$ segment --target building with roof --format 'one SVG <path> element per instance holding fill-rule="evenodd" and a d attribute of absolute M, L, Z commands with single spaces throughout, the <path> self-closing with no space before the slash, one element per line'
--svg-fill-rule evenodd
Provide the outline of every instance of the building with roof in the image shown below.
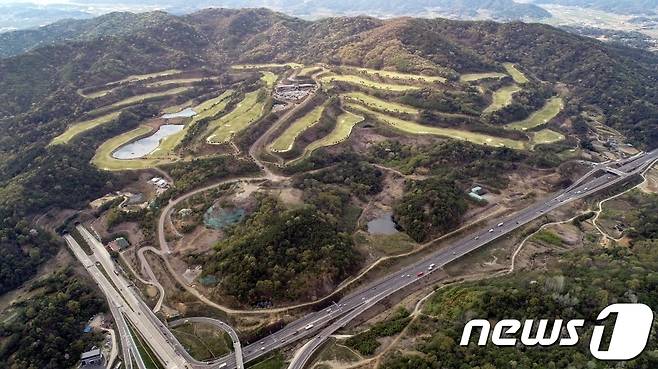
<path fill-rule="evenodd" d="M 80 363 L 79 368 L 90 369 L 100 369 L 104 368 L 105 364 L 105 359 L 100 349 L 95 347 L 90 350 L 81 354 Z"/>
<path fill-rule="evenodd" d="M 113 251 L 115 252 L 119 252 L 125 249 L 130 246 L 130 243 L 123 237 L 119 237 L 114 240 L 108 243 L 107 247 Z"/>

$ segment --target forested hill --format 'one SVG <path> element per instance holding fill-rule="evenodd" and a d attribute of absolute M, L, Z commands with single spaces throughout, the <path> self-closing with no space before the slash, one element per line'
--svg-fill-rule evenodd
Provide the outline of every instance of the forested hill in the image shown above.
<path fill-rule="evenodd" d="M 179 18 L 158 12 L 131 18 L 120 12 L 84 23 L 90 26 L 74 41 L 38 48 L 27 53 L 0 60 L 0 117 L 18 115 L 28 110 L 39 111 L 38 125 L 72 113 L 60 107 L 38 108 L 53 103 L 53 99 L 69 101 L 68 107 L 76 106 L 75 88 L 110 81 L 124 76 L 169 68 L 217 67 L 236 62 L 320 62 L 438 73 L 450 76 L 457 73 L 501 69 L 500 63 L 508 61 L 520 64 L 540 78 L 550 82 L 563 82 L 572 92 L 572 103 L 594 105 L 606 115 L 606 123 L 630 134 L 639 142 L 657 142 L 658 91 L 658 55 L 609 45 L 594 40 L 573 35 L 545 25 L 520 23 L 473 22 L 406 18 L 383 20 L 366 17 L 339 17 L 310 22 L 263 9 L 232 10 L 209 9 Z M 122 26 L 121 19 L 129 19 L 128 26 Z"/>

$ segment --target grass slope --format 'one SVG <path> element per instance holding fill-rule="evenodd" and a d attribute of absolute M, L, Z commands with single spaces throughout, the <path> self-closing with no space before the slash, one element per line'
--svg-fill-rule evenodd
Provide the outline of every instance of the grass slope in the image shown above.
<path fill-rule="evenodd" d="M 413 107 L 384 100 L 371 96 L 361 92 L 350 92 L 342 95 L 346 100 L 358 103 L 374 110 L 392 113 L 403 113 L 413 115 L 419 114 L 419 110 Z"/>
<path fill-rule="evenodd" d="M 112 157 L 112 153 L 122 146 L 139 138 L 152 133 L 153 129 L 147 126 L 142 126 L 112 138 L 102 144 L 97 150 L 92 160 L 92 164 L 103 170 L 115 171 L 120 170 L 132 170 L 149 168 L 166 163 L 170 162 L 174 159 L 161 156 L 155 157 L 147 156 L 142 158 L 125 160 L 117 159 Z"/>
<path fill-rule="evenodd" d="M 496 111 L 508 105 L 512 102 L 513 94 L 522 90 L 518 85 L 514 84 L 515 85 L 505 86 L 493 92 L 492 98 L 492 102 L 483 112 L 484 114 L 488 114 Z"/>
<path fill-rule="evenodd" d="M 431 83 L 440 82 L 444 83 L 448 80 L 444 77 L 438 76 L 430 76 L 415 74 L 411 74 L 392 71 L 365 68 L 351 67 L 349 69 L 372 76 L 382 77 L 385 78 L 398 80 L 410 82 L 418 82 Z"/>
<path fill-rule="evenodd" d="M 245 64 L 233 65 L 232 68 L 238 70 L 246 70 L 276 68 L 280 68 L 287 67 L 295 69 L 304 67 L 304 65 L 298 63 L 294 63 L 279 63 L 257 64 Z"/>
<path fill-rule="evenodd" d="M 507 147 L 517 149 L 524 149 L 524 142 L 472 132 L 455 129 L 426 126 L 411 121 L 407 121 L 370 110 L 363 106 L 356 104 L 349 104 L 346 106 L 369 115 L 381 122 L 389 125 L 403 132 L 413 134 L 427 134 L 468 141 L 477 144 L 492 146 Z"/>
<path fill-rule="evenodd" d="M 259 101 L 260 89 L 246 94 L 243 100 L 229 113 L 219 118 L 214 120 L 209 123 L 207 132 L 210 132 L 206 140 L 210 144 L 222 144 L 230 140 L 234 134 L 239 132 L 259 119 L 263 113 L 265 101 L 263 100 Z"/>
<path fill-rule="evenodd" d="M 385 83 L 373 81 L 359 76 L 351 75 L 327 75 L 320 78 L 321 83 L 326 84 L 334 82 L 343 82 L 358 86 L 379 90 L 397 92 L 401 92 L 420 89 L 416 86 L 413 86 L 394 84 Z"/>
<path fill-rule="evenodd" d="M 104 124 L 110 122 L 118 117 L 121 112 L 117 111 L 89 120 L 75 123 L 67 128 L 65 132 L 60 135 L 56 137 L 51 141 L 50 145 L 65 144 L 69 143 L 71 139 L 80 134 L 91 129 Z"/>
<path fill-rule="evenodd" d="M 527 118 L 523 120 L 507 124 L 504 126 L 508 129 L 523 130 L 523 131 L 534 128 L 547 123 L 558 115 L 565 106 L 561 97 L 557 96 L 548 100 L 541 109 L 533 113 Z"/>
<path fill-rule="evenodd" d="M 291 163 L 303 159 L 319 148 L 331 146 L 338 144 L 349 138 L 353 128 L 365 119 L 361 116 L 349 112 L 345 112 L 338 116 L 334 129 L 327 135 L 322 138 L 312 142 L 304 149 L 304 153 L 301 157 L 291 161 Z"/>
<path fill-rule="evenodd" d="M 462 74 L 460 77 L 460 82 L 472 82 L 484 79 L 499 79 L 503 78 L 507 76 L 505 73 L 495 72 L 489 72 L 485 73 L 478 73 Z"/>
<path fill-rule="evenodd" d="M 318 106 L 308 113 L 294 122 L 275 140 L 274 140 L 270 146 L 270 150 L 274 152 L 285 152 L 291 150 L 297 137 L 306 130 L 319 122 L 320 119 L 324 110 L 324 106 Z"/>
<path fill-rule="evenodd" d="M 519 71 L 513 63 L 503 63 L 503 65 L 507 72 L 514 80 L 517 84 L 524 84 L 528 82 L 527 78 L 523 73 Z"/>
<path fill-rule="evenodd" d="M 534 145 L 541 144 L 545 144 L 552 143 L 564 140 L 565 136 L 558 132 L 548 129 L 542 129 L 542 130 L 535 132 L 531 136 L 532 144 Z"/>

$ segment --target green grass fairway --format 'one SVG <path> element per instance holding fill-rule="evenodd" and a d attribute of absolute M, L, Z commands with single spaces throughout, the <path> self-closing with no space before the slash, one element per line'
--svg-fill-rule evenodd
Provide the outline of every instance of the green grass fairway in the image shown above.
<path fill-rule="evenodd" d="M 491 113 L 496 111 L 508 105 L 512 102 L 513 94 L 517 92 L 523 90 L 517 85 L 516 84 L 509 86 L 505 86 L 493 92 L 492 103 L 482 112 L 485 114 Z"/>
<path fill-rule="evenodd" d="M 159 87 L 171 85 L 175 85 L 188 84 L 192 83 L 199 82 L 205 79 L 217 79 L 214 77 L 207 77 L 203 78 L 189 78 L 173 79 L 169 79 L 153 82 L 146 84 L 146 86 L 150 88 L 155 87 Z"/>
<path fill-rule="evenodd" d="M 153 78 L 167 76 L 177 74 L 182 72 L 176 69 L 172 69 L 168 70 L 146 74 L 138 75 L 132 75 L 120 80 L 108 83 L 107 85 L 119 84 L 126 82 L 134 82 L 148 79 Z"/>
<path fill-rule="evenodd" d="M 413 107 L 392 102 L 387 101 L 359 92 L 350 92 L 342 95 L 346 100 L 364 105 L 370 108 L 378 111 L 382 111 L 390 113 L 403 113 L 413 115 L 419 114 L 419 110 Z"/>
<path fill-rule="evenodd" d="M 343 82 L 363 87 L 380 90 L 387 91 L 397 92 L 401 92 L 420 89 L 416 86 L 400 85 L 377 82 L 357 76 L 353 75 L 327 75 L 320 78 L 321 83 L 328 84 L 335 81 L 339 82 Z"/>
<path fill-rule="evenodd" d="M 296 68 L 300 68 L 305 67 L 301 64 L 297 63 L 269 63 L 267 64 L 245 64 L 233 65 L 232 68 L 238 70 L 266 69 L 271 68 L 280 68 L 287 67 L 295 69 Z"/>
<path fill-rule="evenodd" d="M 263 71 L 262 74 L 261 80 L 265 82 L 268 89 L 272 89 L 278 78 L 278 75 L 268 71 Z"/>
<path fill-rule="evenodd" d="M 300 160 L 319 148 L 331 146 L 341 143 L 349 137 L 353 128 L 365 119 L 361 116 L 349 112 L 345 112 L 338 116 L 336 124 L 333 130 L 326 136 L 309 144 L 304 150 L 304 154 L 299 158 L 292 161 L 293 162 Z"/>
<path fill-rule="evenodd" d="M 227 90 L 216 98 L 210 99 L 203 102 L 192 108 L 198 114 L 192 117 L 193 121 L 198 121 L 208 117 L 213 117 L 224 109 L 228 103 L 231 97 L 234 92 L 233 90 Z"/>
<path fill-rule="evenodd" d="M 297 137 L 309 128 L 318 123 L 324 110 L 324 106 L 318 106 L 302 117 L 294 122 L 275 140 L 274 140 L 270 146 L 270 150 L 274 152 L 285 152 L 291 150 Z"/>
<path fill-rule="evenodd" d="M 526 76 L 521 72 L 517 69 L 515 65 L 511 63 L 502 63 L 505 68 L 507 72 L 514 80 L 517 84 L 524 84 L 528 82 L 528 80 Z"/>
<path fill-rule="evenodd" d="M 140 137 L 153 132 L 153 128 L 146 126 L 140 126 L 140 127 L 117 136 L 110 139 L 104 143 L 97 149 L 95 154 L 92 159 L 92 163 L 101 169 L 110 171 L 143 169 L 150 168 L 173 161 L 176 158 L 160 156 L 156 157 L 149 155 L 145 157 L 137 159 L 122 160 L 113 158 L 112 153 L 120 147 Z"/>
<path fill-rule="evenodd" d="M 120 101 L 110 105 L 106 108 L 114 109 L 121 108 L 150 100 L 151 99 L 159 98 L 165 96 L 169 96 L 178 94 L 186 91 L 191 89 L 191 87 L 180 87 L 160 92 L 156 92 L 133 96 Z"/>
<path fill-rule="evenodd" d="M 413 82 L 418 82 L 431 83 L 440 82 L 444 83 L 448 80 L 446 78 L 439 76 L 430 76 L 404 73 L 392 71 L 372 69 L 366 68 L 350 67 L 349 69 L 373 76 L 377 76 L 390 79 Z"/>
<path fill-rule="evenodd" d="M 472 82 L 484 79 L 499 79 L 503 78 L 507 76 L 505 73 L 493 72 L 490 72 L 486 73 L 478 73 L 464 74 L 460 76 L 460 82 Z"/>
<path fill-rule="evenodd" d="M 564 135 L 558 132 L 548 129 L 542 129 L 542 130 L 535 132 L 531 135 L 532 144 L 534 145 L 541 144 L 545 144 L 557 142 L 561 141 L 565 139 Z"/>
<path fill-rule="evenodd" d="M 101 125 L 105 124 L 115 119 L 119 116 L 120 112 L 118 111 L 116 112 L 110 113 L 93 119 L 76 123 L 68 127 L 65 132 L 60 135 L 56 137 L 51 141 L 50 145 L 66 144 L 72 139 L 79 134 L 94 128 Z"/>
<path fill-rule="evenodd" d="M 265 101 L 257 101 L 261 90 L 257 90 L 246 94 L 243 100 L 229 113 L 219 118 L 214 120 L 209 123 L 207 132 L 210 132 L 206 140 L 210 144 L 222 144 L 230 140 L 234 134 L 241 131 L 259 119 L 263 115 Z"/>
<path fill-rule="evenodd" d="M 564 104 L 562 98 L 557 96 L 548 100 L 544 106 L 539 110 L 533 113 L 527 118 L 521 121 L 515 122 L 505 125 L 507 129 L 523 130 L 524 131 L 547 123 L 558 115 L 564 107 Z"/>
<path fill-rule="evenodd" d="M 310 66 L 302 69 L 298 74 L 299 77 L 309 77 L 318 72 L 319 72 L 326 69 L 325 68 L 320 66 Z"/>
<path fill-rule="evenodd" d="M 520 149 L 524 148 L 523 142 L 519 141 L 472 132 L 455 129 L 434 127 L 422 125 L 415 122 L 400 119 L 370 110 L 358 104 L 348 104 L 347 107 L 372 116 L 379 121 L 387 124 L 403 132 L 413 134 L 427 134 L 441 136 L 455 139 L 468 141 L 477 144 L 492 146 L 505 147 Z"/>

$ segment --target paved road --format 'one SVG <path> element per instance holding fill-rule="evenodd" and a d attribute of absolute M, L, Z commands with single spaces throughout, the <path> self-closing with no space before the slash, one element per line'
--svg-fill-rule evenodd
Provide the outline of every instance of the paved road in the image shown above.
<path fill-rule="evenodd" d="M 424 259 L 375 282 L 342 299 L 333 308 L 309 314 L 259 342 L 243 347 L 245 363 L 253 360 L 269 352 L 305 337 L 320 335 L 304 351 L 292 368 L 301 369 L 315 351 L 328 336 L 354 317 L 396 292 L 426 277 L 443 266 L 476 250 L 487 244 L 508 234 L 522 226 L 567 203 L 580 199 L 627 180 L 631 176 L 637 174 L 658 158 L 658 149 L 637 157 L 630 161 L 621 161 L 615 169 L 626 174 L 621 176 L 613 174 L 604 174 L 597 177 L 591 175 L 577 184 L 512 215 L 498 220 L 489 229 L 472 234 L 457 241 Z M 227 369 L 236 368 L 232 358 L 227 356 L 217 361 L 214 367 L 218 368 L 225 363 Z M 436 264 L 432 270 L 428 270 L 430 264 Z M 614 167 L 616 163 L 610 163 L 609 167 Z M 325 329 L 320 329 L 334 322 Z"/>
<path fill-rule="evenodd" d="M 608 173 L 597 176 L 591 171 L 587 177 L 566 189 L 510 216 L 497 220 L 490 229 L 475 233 L 463 238 L 417 262 L 368 285 L 347 296 L 325 310 L 310 313 L 260 341 L 243 347 L 244 362 L 248 362 L 300 339 L 315 336 L 296 356 L 290 368 L 301 369 L 307 364 L 313 353 L 329 336 L 358 316 L 392 294 L 421 280 L 447 264 L 489 243 L 506 235 L 520 227 L 567 203 L 583 198 L 627 180 L 630 176 L 640 173 L 658 158 L 658 149 L 629 160 L 610 163 Z M 222 368 L 242 368 L 242 363 L 236 362 L 235 355 L 228 355 L 211 363 L 204 363 L 194 360 L 138 296 L 137 292 L 118 273 L 114 273 L 116 266 L 102 244 L 83 227 L 77 228 L 92 248 L 95 257 L 107 272 L 109 279 L 104 276 L 90 259 L 80 255 L 79 259 L 97 281 L 106 295 L 127 318 L 146 340 L 168 369 L 194 368 L 199 369 Z M 72 238 L 67 235 L 67 242 L 71 245 Z"/>

